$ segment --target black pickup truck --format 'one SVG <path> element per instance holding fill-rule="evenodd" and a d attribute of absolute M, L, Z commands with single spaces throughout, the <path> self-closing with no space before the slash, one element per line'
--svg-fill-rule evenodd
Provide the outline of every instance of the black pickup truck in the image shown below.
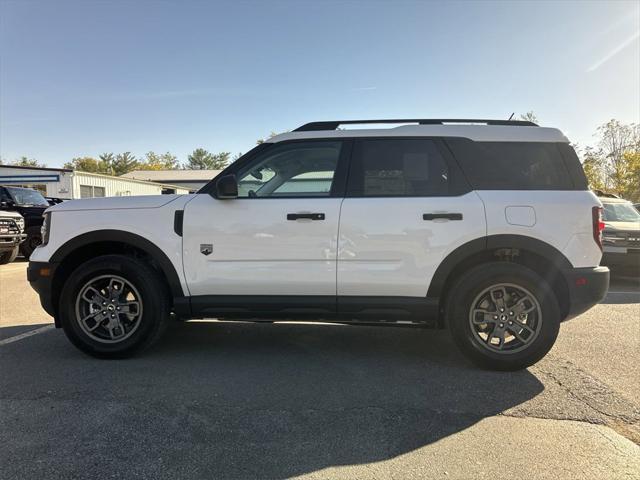
<path fill-rule="evenodd" d="M 40 230 L 44 219 L 43 214 L 50 204 L 41 193 L 36 190 L 27 188 L 0 185 L 0 210 L 13 211 L 21 214 L 24 218 L 25 226 L 24 232 L 28 238 L 20 245 L 20 252 L 24 257 L 28 259 L 33 251 L 42 242 Z"/>

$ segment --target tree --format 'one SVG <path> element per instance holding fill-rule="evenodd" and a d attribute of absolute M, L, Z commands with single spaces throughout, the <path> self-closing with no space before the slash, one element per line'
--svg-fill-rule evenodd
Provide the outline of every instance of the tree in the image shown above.
<path fill-rule="evenodd" d="M 139 163 L 134 155 L 127 151 L 123 153 L 117 154 L 111 161 L 112 170 L 114 175 L 118 175 L 119 176 L 130 172 L 139 168 Z"/>
<path fill-rule="evenodd" d="M 537 117 L 533 111 L 529 111 L 524 114 L 519 115 L 520 120 L 525 121 L 529 121 L 534 123 L 539 124 L 539 122 Z"/>
<path fill-rule="evenodd" d="M 268 141 L 272 138 L 283 133 L 288 133 L 286 132 L 282 132 L 278 133 L 278 132 L 271 131 L 270 135 L 267 138 L 263 139 L 259 139 L 255 142 L 259 145 Z"/>
<path fill-rule="evenodd" d="M 139 166 L 140 169 L 147 170 L 171 170 L 178 169 L 179 165 L 177 161 L 177 157 L 168 152 L 161 154 L 157 154 L 152 151 L 148 151 L 145 155 L 143 162 Z"/>
<path fill-rule="evenodd" d="M 100 155 L 99 154 L 99 159 L 102 164 L 101 168 L 106 171 L 109 175 L 114 175 L 113 169 L 113 165 L 114 157 L 113 153 L 104 153 Z"/>
<path fill-rule="evenodd" d="M 600 190 L 604 191 L 607 190 L 603 166 L 600 158 L 596 152 L 590 147 L 586 147 L 583 157 L 583 169 L 588 181 L 589 187 L 594 190 Z"/>
<path fill-rule="evenodd" d="M 13 161 L 8 164 L 14 166 L 33 167 L 42 168 L 46 167 L 46 164 L 40 163 L 35 159 L 26 157 L 27 156 L 22 156 L 18 159 Z"/>
<path fill-rule="evenodd" d="M 597 128 L 597 148 L 586 148 L 583 157 L 583 167 L 591 188 L 612 192 L 629 200 L 640 201 L 640 126 L 635 124 L 623 124 L 613 119 Z"/>
<path fill-rule="evenodd" d="M 215 154 L 213 154 L 202 148 L 196 148 L 188 157 L 188 161 L 184 168 L 193 170 L 200 169 L 212 169 L 217 170 L 224 169 L 229 162 L 230 152 L 222 152 Z"/>
<path fill-rule="evenodd" d="M 101 160 L 96 159 L 88 156 L 78 157 L 72 159 L 71 162 L 64 163 L 64 168 L 66 168 L 85 172 L 107 174 L 109 168 L 107 164 Z"/>

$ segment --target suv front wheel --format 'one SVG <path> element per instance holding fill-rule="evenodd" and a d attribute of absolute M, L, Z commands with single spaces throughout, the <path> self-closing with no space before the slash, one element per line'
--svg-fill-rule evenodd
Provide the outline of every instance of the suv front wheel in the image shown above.
<path fill-rule="evenodd" d="M 493 262 L 477 266 L 464 274 L 453 286 L 446 307 L 447 322 L 453 338 L 464 354 L 481 367 L 499 370 L 516 370 L 528 367 L 542 358 L 552 347 L 558 334 L 561 315 L 557 300 L 549 284 L 535 272 L 519 264 L 503 262 Z"/>
<path fill-rule="evenodd" d="M 123 255 L 106 255 L 91 260 L 79 266 L 67 280 L 61 295 L 59 308 L 62 327 L 73 344 L 81 350 L 93 356 L 105 358 L 123 358 L 151 345 L 163 332 L 169 317 L 168 291 L 156 271 L 140 259 Z"/>

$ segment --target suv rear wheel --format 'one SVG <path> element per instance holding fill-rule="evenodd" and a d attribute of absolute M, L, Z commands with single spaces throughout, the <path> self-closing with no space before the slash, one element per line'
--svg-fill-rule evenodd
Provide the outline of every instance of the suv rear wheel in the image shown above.
<path fill-rule="evenodd" d="M 152 344 L 163 332 L 169 317 L 168 291 L 155 270 L 139 259 L 122 255 L 106 255 L 89 261 L 77 268 L 66 281 L 60 300 L 60 317 L 63 329 L 73 344 L 83 351 L 91 355 L 104 358 L 121 358 L 129 356 Z"/>
<path fill-rule="evenodd" d="M 464 354 L 481 367 L 500 370 L 518 370 L 536 363 L 552 348 L 558 333 L 561 315 L 557 300 L 549 284 L 531 269 L 518 264 L 503 262 L 493 262 L 480 265 L 465 273 L 453 286 L 446 308 L 448 325 L 453 338 Z"/>

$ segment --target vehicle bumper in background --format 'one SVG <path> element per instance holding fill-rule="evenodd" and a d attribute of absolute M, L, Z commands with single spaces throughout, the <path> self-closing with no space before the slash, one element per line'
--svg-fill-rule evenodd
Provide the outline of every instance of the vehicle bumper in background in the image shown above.
<path fill-rule="evenodd" d="M 53 277 L 55 270 L 55 265 L 48 262 L 32 262 L 29 262 L 27 270 L 27 278 L 31 286 L 38 294 L 40 298 L 40 303 L 45 311 L 54 318 L 56 326 L 58 327 L 58 321 L 53 302 Z"/>
<path fill-rule="evenodd" d="M 566 320 L 574 317 L 586 311 L 604 299 L 607 293 L 609 286 L 610 272 L 608 268 L 603 266 L 598 267 L 580 268 L 573 269 L 563 272 L 568 285 L 570 302 L 568 314 Z"/>
<path fill-rule="evenodd" d="M 601 263 L 611 268 L 616 273 L 626 273 L 635 276 L 640 276 L 640 249 L 630 249 L 628 250 L 623 248 L 620 250 L 627 250 L 626 252 L 608 251 L 611 248 L 605 247 L 605 251 L 604 251 Z"/>
<path fill-rule="evenodd" d="M 5 250 L 11 250 L 16 247 L 20 245 L 26 238 L 26 234 L 0 234 L 0 250 L 4 251 Z"/>

